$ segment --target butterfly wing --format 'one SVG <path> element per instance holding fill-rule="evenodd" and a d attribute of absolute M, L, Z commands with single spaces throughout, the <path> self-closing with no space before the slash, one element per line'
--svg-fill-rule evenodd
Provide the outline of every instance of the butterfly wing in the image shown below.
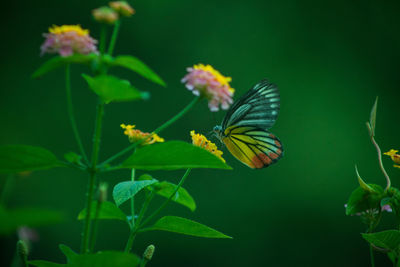
<path fill-rule="evenodd" d="M 237 159 L 251 168 L 265 168 L 279 160 L 283 154 L 283 148 L 281 143 L 278 138 L 266 130 L 255 127 L 247 126 L 231 126 L 225 130 L 225 136 L 222 140 L 229 150 Z"/>
<path fill-rule="evenodd" d="M 280 159 L 283 154 L 283 148 L 281 143 L 278 138 L 267 130 L 272 127 L 276 120 L 279 112 L 280 104 L 280 97 L 278 88 L 267 80 L 262 80 L 251 89 L 240 99 L 232 105 L 222 123 L 222 140 L 229 150 L 237 159 L 251 168 L 262 168 L 267 167 Z"/>
<path fill-rule="evenodd" d="M 230 126 L 234 125 L 239 126 L 253 126 L 262 129 L 268 129 L 272 127 L 275 122 L 279 112 L 280 104 L 280 97 L 278 88 L 267 80 L 262 80 L 246 93 L 241 99 L 234 103 L 228 111 L 222 123 L 222 128 L 226 129 Z"/>

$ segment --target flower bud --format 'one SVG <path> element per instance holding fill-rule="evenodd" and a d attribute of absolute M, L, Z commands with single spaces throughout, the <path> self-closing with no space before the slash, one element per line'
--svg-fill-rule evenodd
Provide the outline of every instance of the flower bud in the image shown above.
<path fill-rule="evenodd" d="M 27 263 L 27 259 L 28 253 L 29 253 L 27 244 L 22 240 L 19 240 L 17 243 L 17 252 L 18 256 L 23 264 L 25 265 L 23 266 L 29 266 L 25 263 Z"/>
<path fill-rule="evenodd" d="M 150 261 L 151 260 L 155 250 L 155 246 L 153 245 L 149 245 L 146 249 L 143 254 L 143 258 L 148 261 Z"/>
<path fill-rule="evenodd" d="M 107 183 L 101 183 L 99 186 L 99 202 L 101 203 L 107 201 L 107 197 L 108 185 Z"/>
<path fill-rule="evenodd" d="M 135 11 L 127 2 L 123 1 L 112 1 L 114 2 L 109 2 L 109 6 L 120 15 L 122 16 L 129 17 L 136 13 L 135 12 Z"/>
<path fill-rule="evenodd" d="M 114 24 L 119 18 L 118 13 L 111 8 L 105 6 L 103 7 L 102 7 L 92 10 L 92 14 L 95 20 L 101 23 L 112 24 Z"/>

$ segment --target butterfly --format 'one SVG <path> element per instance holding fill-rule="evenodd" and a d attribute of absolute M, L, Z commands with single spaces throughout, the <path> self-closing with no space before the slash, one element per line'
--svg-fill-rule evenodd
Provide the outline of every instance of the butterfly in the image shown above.
<path fill-rule="evenodd" d="M 283 155 L 283 149 L 282 144 L 278 138 L 268 131 L 274 124 L 277 118 L 280 107 L 280 95 L 277 86 L 264 79 L 258 83 L 229 108 L 223 120 L 221 125 L 215 126 L 213 130 L 217 136 L 226 146 L 232 155 L 249 167 L 256 169 L 264 168 L 278 161 Z"/>

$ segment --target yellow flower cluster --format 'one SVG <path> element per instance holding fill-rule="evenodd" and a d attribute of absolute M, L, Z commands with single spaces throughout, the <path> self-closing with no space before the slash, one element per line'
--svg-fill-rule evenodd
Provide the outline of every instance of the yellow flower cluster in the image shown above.
<path fill-rule="evenodd" d="M 193 145 L 198 146 L 205 149 L 215 155 L 219 158 L 224 162 L 226 161 L 222 158 L 222 156 L 223 152 L 219 150 L 218 149 L 216 145 L 207 139 L 204 135 L 198 134 L 197 135 L 193 129 L 190 133 L 192 138 L 192 141 Z"/>
<path fill-rule="evenodd" d="M 53 26 L 49 28 L 49 32 L 55 34 L 60 34 L 70 32 L 75 32 L 80 36 L 84 36 L 89 35 L 89 30 L 85 29 L 82 29 L 80 25 L 64 25 L 60 26 L 54 25 Z"/>
<path fill-rule="evenodd" d="M 231 88 L 229 83 L 232 81 L 232 78 L 223 76 L 218 70 L 215 69 L 210 65 L 209 64 L 205 65 L 203 64 L 193 65 L 193 69 L 198 70 L 202 70 L 211 73 L 215 78 L 221 85 L 222 86 L 226 85 L 231 93 L 234 93 L 235 89 Z"/>
<path fill-rule="evenodd" d="M 135 129 L 135 125 L 129 125 L 121 124 L 120 127 L 124 130 L 124 134 L 128 136 L 129 137 L 129 141 L 133 143 L 138 141 L 145 140 L 141 143 L 142 147 L 144 145 L 149 145 L 158 142 L 164 142 L 164 139 L 158 136 L 157 134 L 153 133 L 148 133 Z"/>
<path fill-rule="evenodd" d="M 384 155 L 390 156 L 393 162 L 397 164 L 394 164 L 394 167 L 399 168 L 400 168 L 400 155 L 396 153 L 399 151 L 397 150 L 392 149 L 389 151 L 384 153 Z"/>

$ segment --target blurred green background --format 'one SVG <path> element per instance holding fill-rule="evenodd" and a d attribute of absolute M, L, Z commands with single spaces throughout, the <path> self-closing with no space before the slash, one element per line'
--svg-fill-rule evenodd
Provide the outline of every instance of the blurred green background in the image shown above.
<path fill-rule="evenodd" d="M 193 97 L 180 82 L 186 67 L 199 63 L 211 64 L 223 74 L 233 78 L 232 87 L 236 88 L 236 99 L 262 78 L 268 78 L 279 86 L 281 93 L 281 113 L 272 131 L 283 141 L 286 156 L 277 164 L 263 170 L 252 170 L 243 165 L 225 150 L 223 155 L 234 171 L 194 170 L 184 186 L 198 202 L 195 213 L 171 203 L 165 213 L 191 218 L 233 236 L 233 240 L 202 239 L 161 232 L 139 234 L 133 251 L 140 255 L 148 244 L 155 244 L 156 252 L 150 266 L 369 266 L 368 247 L 360 235 L 365 229 L 357 217 L 345 216 L 344 204 L 357 183 L 354 168 L 356 162 L 363 178 L 370 183 L 386 184 L 377 164 L 376 152 L 370 142 L 365 125 L 375 97 L 379 96 L 376 138 L 382 149 L 400 148 L 398 107 L 400 23 L 399 1 L 191 1 L 171 1 L 136 1 L 131 3 L 138 13 L 132 18 L 123 22 L 116 47 L 116 54 L 131 54 L 140 58 L 155 70 L 168 84 L 167 88 L 159 87 L 127 71 L 119 70 L 113 73 L 129 80 L 140 89 L 151 92 L 151 99 L 145 102 L 113 103 L 106 106 L 100 159 L 104 159 L 128 145 L 119 123 L 131 123 L 145 131 L 151 131 L 182 109 Z M 98 39 L 99 27 L 91 18 L 90 11 L 107 1 L 21 1 L 8 1 L 0 19 L 3 30 L 0 71 L 0 144 L 26 144 L 46 147 L 60 157 L 67 151 L 78 151 L 72 135 L 66 111 L 63 71 L 59 70 L 38 80 L 30 80 L 30 74 L 50 56 L 39 57 L 43 34 L 51 24 L 80 24 Z M 30 176 L 16 179 L 14 191 L 9 200 L 9 206 L 39 206 L 63 210 L 68 219 L 62 224 L 39 228 L 40 242 L 34 243 L 30 258 L 65 261 L 57 245 L 63 243 L 79 251 L 82 224 L 74 219 L 83 206 L 87 182 L 86 175 L 71 169 L 55 169 L 34 173 Z M 78 126 L 89 151 L 94 123 L 96 98 L 79 75 L 86 68 L 74 67 L 72 84 Z M 174 125 L 160 135 L 168 140 L 190 140 L 189 131 L 194 129 L 205 134 L 221 121 L 225 112 L 210 114 L 204 101 Z M 106 221 L 101 223 L 97 249 L 123 249 L 128 235 L 128 228 L 120 222 Z M 10 263 L 16 237 L 1 238 L 1 263 Z M 101 179 L 111 186 L 129 178 L 129 170 L 104 174 Z M 400 186 L 400 173 L 386 156 L 384 162 L 394 186 Z M 184 171 L 154 172 L 155 178 L 176 182 Z M 380 230 L 394 227 L 393 215 L 385 214 Z M 376 254 L 378 267 L 389 263 L 385 256 Z"/>

